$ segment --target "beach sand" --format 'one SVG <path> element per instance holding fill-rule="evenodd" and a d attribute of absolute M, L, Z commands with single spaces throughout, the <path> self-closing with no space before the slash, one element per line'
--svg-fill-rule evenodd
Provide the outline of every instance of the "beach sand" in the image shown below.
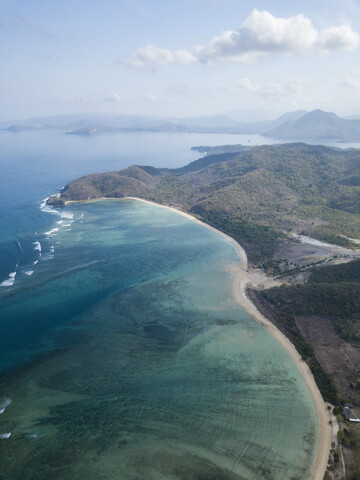
<path fill-rule="evenodd" d="M 192 220 L 212 230 L 226 239 L 235 246 L 239 253 L 241 260 L 241 265 L 230 265 L 229 270 L 234 274 L 233 289 L 233 296 L 237 303 L 251 316 L 258 322 L 265 326 L 269 332 L 282 346 L 292 358 L 299 370 L 306 384 L 313 399 L 318 416 L 319 426 L 319 443 L 318 450 L 312 474 L 309 480 L 322 480 L 327 467 L 329 455 L 333 438 L 333 429 L 329 422 L 331 415 L 322 397 L 309 367 L 296 350 L 294 346 L 281 331 L 276 328 L 269 320 L 260 313 L 245 293 L 248 286 L 256 288 L 265 288 L 277 285 L 281 283 L 267 276 L 260 270 L 248 270 L 248 262 L 245 250 L 231 237 L 203 222 L 191 215 L 174 207 L 163 205 L 136 197 L 127 197 L 123 199 L 135 200 L 165 208 L 171 210 Z M 100 198 L 93 201 L 104 200 L 122 200 L 118 198 Z M 70 201 L 65 203 L 78 203 Z"/>
<path fill-rule="evenodd" d="M 331 416 L 316 384 L 313 376 L 309 367 L 296 350 L 294 346 L 281 331 L 277 329 L 274 325 L 257 310 L 255 306 L 246 295 L 246 286 L 257 287 L 262 284 L 270 286 L 276 284 L 268 279 L 262 278 L 266 275 L 256 272 L 252 274 L 239 268 L 235 275 L 233 286 L 233 295 L 237 302 L 257 321 L 264 325 L 275 339 L 282 345 L 292 358 L 301 373 L 313 399 L 317 411 L 319 423 L 319 443 L 317 455 L 312 473 L 311 480 L 322 480 L 327 466 L 333 434 L 332 426 L 329 423 Z"/>

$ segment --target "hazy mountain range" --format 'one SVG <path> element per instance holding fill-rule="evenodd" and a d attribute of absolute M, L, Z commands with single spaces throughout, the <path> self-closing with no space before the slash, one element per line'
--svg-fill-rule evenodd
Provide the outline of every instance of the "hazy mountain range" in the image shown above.
<path fill-rule="evenodd" d="M 105 114 L 98 113 L 94 114 L 57 115 L 38 118 L 32 118 L 5 126 L 5 129 L 15 132 L 30 129 L 62 129 L 68 134 L 91 135 L 109 132 L 143 131 L 166 132 L 213 133 L 248 134 L 256 134 L 286 140 L 333 140 L 341 142 L 360 141 L 360 119 L 356 118 L 349 119 L 341 118 L 334 113 L 317 110 L 309 111 L 301 110 L 286 113 L 274 120 L 251 123 L 240 122 L 224 115 L 205 117 L 177 118 L 163 118 L 152 116 Z"/>

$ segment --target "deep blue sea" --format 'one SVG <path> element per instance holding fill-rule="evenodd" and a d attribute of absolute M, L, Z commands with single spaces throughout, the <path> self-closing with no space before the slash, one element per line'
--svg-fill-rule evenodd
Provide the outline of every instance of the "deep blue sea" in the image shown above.
<path fill-rule="evenodd" d="M 0 132 L 0 447 L 1 477 L 7 480 L 148 479 L 223 479 L 308 479 L 317 451 L 318 434 L 317 415 L 309 393 L 295 364 L 273 337 L 242 310 L 232 297 L 233 274 L 230 265 L 240 266 L 240 259 L 234 246 L 218 234 L 174 212 L 133 200 L 109 200 L 72 204 L 58 211 L 44 206 L 44 199 L 78 176 L 94 172 L 122 169 L 133 164 L 179 167 L 199 157 L 190 146 L 264 142 L 264 138 L 243 136 L 171 134 L 123 134 L 92 137 L 69 136 L 57 130 L 19 133 Z"/>

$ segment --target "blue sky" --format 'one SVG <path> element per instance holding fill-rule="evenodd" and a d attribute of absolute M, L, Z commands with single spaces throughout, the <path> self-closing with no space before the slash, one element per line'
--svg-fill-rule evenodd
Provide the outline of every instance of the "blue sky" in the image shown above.
<path fill-rule="evenodd" d="M 100 1 L 66 0 L 0 0 L 0 55 L 1 63 L 0 90 L 0 120 L 10 120 L 51 114 L 81 112 L 106 112 L 180 117 L 235 112 L 244 119 L 272 118 L 287 111 L 320 108 L 343 115 L 360 115 L 360 0 L 290 2 L 286 1 L 184 0 L 104 0 Z"/>

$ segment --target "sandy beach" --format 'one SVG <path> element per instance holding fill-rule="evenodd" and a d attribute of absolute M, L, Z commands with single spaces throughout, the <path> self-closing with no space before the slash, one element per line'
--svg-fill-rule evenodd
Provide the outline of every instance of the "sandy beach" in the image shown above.
<path fill-rule="evenodd" d="M 233 289 L 233 295 L 238 304 L 245 310 L 258 322 L 265 326 L 273 337 L 278 341 L 289 354 L 297 366 L 311 394 L 317 411 L 319 422 L 319 443 L 317 455 L 310 480 L 322 480 L 327 466 L 333 435 L 332 427 L 329 423 L 331 416 L 316 384 L 310 369 L 307 364 L 301 357 L 293 345 L 281 331 L 277 329 L 274 325 L 257 310 L 255 306 L 246 295 L 246 288 L 249 286 L 257 288 L 261 286 L 265 288 L 277 285 L 281 283 L 267 276 L 262 272 L 258 270 L 248 271 L 248 264 L 246 252 L 233 238 L 199 220 L 191 215 L 176 208 L 157 204 L 149 201 L 134 197 L 126 197 L 128 198 L 163 207 L 178 213 L 214 231 L 232 243 L 237 249 L 241 258 L 241 266 L 230 266 L 229 270 L 233 272 L 234 276 Z"/>
<path fill-rule="evenodd" d="M 239 253 L 241 260 L 241 265 L 230 265 L 229 270 L 234 274 L 233 289 L 233 296 L 237 303 L 250 315 L 258 322 L 265 326 L 269 332 L 282 346 L 292 358 L 299 370 L 307 386 L 312 397 L 317 411 L 319 424 L 319 443 L 317 455 L 310 480 L 322 480 L 327 466 L 333 435 L 333 431 L 332 427 L 329 423 L 331 416 L 316 384 L 310 369 L 307 364 L 301 357 L 293 345 L 282 332 L 275 327 L 269 320 L 260 313 L 245 293 L 248 286 L 256 288 L 265 288 L 281 284 L 282 283 L 267 276 L 260 270 L 248 270 L 248 262 L 245 250 L 231 237 L 203 222 L 191 215 L 174 207 L 163 205 L 136 197 L 127 197 L 123 199 L 137 200 L 142 202 L 171 210 L 196 222 L 217 233 L 235 246 Z M 122 200 L 118 198 L 100 198 L 93 201 L 104 200 Z M 69 201 L 65 203 L 78 203 Z"/>
<path fill-rule="evenodd" d="M 316 459 L 311 478 L 311 480 L 322 480 L 327 466 L 333 434 L 332 426 L 329 424 L 330 414 L 317 386 L 310 369 L 307 364 L 301 357 L 293 345 L 282 332 L 275 327 L 271 322 L 260 313 L 246 295 L 246 286 L 257 287 L 262 284 L 266 287 L 277 284 L 266 278 L 264 274 L 258 272 L 250 273 L 239 268 L 235 275 L 233 286 L 233 295 L 237 302 L 257 321 L 264 325 L 275 339 L 285 348 L 294 361 L 303 377 L 306 384 L 311 394 L 317 411 L 319 422 L 319 445 Z"/>

